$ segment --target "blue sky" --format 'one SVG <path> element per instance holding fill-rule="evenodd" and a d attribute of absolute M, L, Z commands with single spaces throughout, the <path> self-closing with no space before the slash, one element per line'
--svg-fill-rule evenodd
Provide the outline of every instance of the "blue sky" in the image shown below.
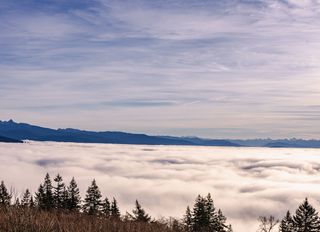
<path fill-rule="evenodd" d="M 216 138 L 294 137 L 309 138 L 319 138 L 320 118 L 320 0 L 228 0 L 224 1 L 206 0 L 132 0 L 128 1 L 114 0 L 47 0 L 43 1 L 27 0 L 0 0 L 0 115 L 2 120 L 11 119 L 52 127 L 72 127 L 94 130 L 119 130 L 154 134 L 193 135 Z"/>

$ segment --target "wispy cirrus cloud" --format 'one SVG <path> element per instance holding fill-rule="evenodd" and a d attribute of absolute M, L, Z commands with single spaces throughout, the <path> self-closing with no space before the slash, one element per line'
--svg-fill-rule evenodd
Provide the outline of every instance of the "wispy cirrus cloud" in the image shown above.
<path fill-rule="evenodd" d="M 310 105 L 316 105 L 319 97 L 319 60 L 319 1 L 282 1 L 278 0 L 266 1 L 193 1 L 146 1 L 142 0 L 128 1 L 53 1 L 41 2 L 31 0 L 24 4 L 19 4 L 9 1 L 1 1 L 0 30 L 1 82 L 1 114 L 5 118 L 14 118 L 19 121 L 27 121 L 48 126 L 57 126 L 50 114 L 60 114 L 59 126 L 93 129 L 115 129 L 180 134 L 183 129 L 182 125 L 170 124 L 170 120 L 181 118 L 188 115 L 182 124 L 189 125 L 197 131 L 202 131 L 206 128 L 232 127 L 237 128 L 252 127 L 249 137 L 273 137 L 280 134 L 285 137 L 316 137 L 317 133 L 310 129 L 315 126 L 310 115 L 295 120 L 290 111 L 302 111 Z M 128 102 L 126 109 L 112 107 L 90 108 L 86 104 L 99 105 L 99 102 Z M 173 111 L 170 104 L 162 104 L 161 114 L 143 102 L 178 102 Z M 73 108 L 81 117 L 75 120 L 72 114 L 65 111 L 65 105 L 79 106 Z M 229 133 L 217 133 L 212 132 L 198 134 L 213 137 L 234 137 Z M 88 116 L 108 119 L 102 124 L 93 124 L 87 120 Z M 44 106 L 56 106 L 50 113 Z M 150 129 L 157 121 L 158 128 Z M 188 116 L 202 120 L 188 120 Z M 301 126 L 295 131 L 297 120 Z M 145 124 L 150 118 L 155 121 Z M 280 110 L 287 113 L 273 113 Z"/>

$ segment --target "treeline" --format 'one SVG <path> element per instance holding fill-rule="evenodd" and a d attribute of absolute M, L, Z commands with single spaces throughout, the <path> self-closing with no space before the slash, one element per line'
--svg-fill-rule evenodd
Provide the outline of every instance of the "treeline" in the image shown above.
<path fill-rule="evenodd" d="M 114 197 L 111 199 L 102 196 L 101 192 L 95 180 L 92 181 L 86 192 L 84 200 L 81 198 L 80 191 L 76 181 L 73 177 L 67 186 L 59 174 L 52 181 L 49 174 L 46 174 L 43 182 L 35 193 L 31 193 L 28 189 L 24 192 L 21 198 L 17 197 L 13 197 L 13 193 L 8 189 L 2 180 L 0 184 L 0 232 L 61 232 L 141 232 L 232 232 L 232 226 L 227 224 L 227 220 L 220 209 L 216 209 L 210 193 L 205 197 L 198 195 L 192 208 L 188 206 L 185 214 L 182 219 L 153 219 L 143 208 L 137 199 L 134 208 L 131 213 L 121 214 L 117 201 Z M 285 232 L 320 232 L 320 218 L 316 209 L 305 199 L 303 203 L 297 208 L 293 215 L 288 211 L 281 221 L 272 216 L 259 218 L 259 232 L 270 232 L 274 231 Z"/>
<path fill-rule="evenodd" d="M 160 231 L 187 232 L 232 232 L 231 226 L 226 223 L 226 218 L 220 209 L 216 209 L 212 198 L 209 193 L 205 198 L 199 195 L 196 199 L 193 208 L 187 207 L 186 213 L 181 221 L 173 218 L 167 219 L 153 219 L 143 208 L 137 199 L 134 208 L 131 213 L 121 214 L 116 198 L 103 197 L 99 188 L 95 180 L 92 181 L 86 192 L 84 199 L 81 198 L 80 190 L 74 177 L 67 186 L 64 182 L 62 176 L 58 174 L 52 181 L 48 173 L 47 173 L 42 184 L 39 185 L 38 189 L 35 193 L 31 193 L 29 189 L 26 189 L 21 198 L 17 197 L 13 199 L 13 195 L 7 188 L 2 180 L 0 184 L 0 231 L 4 224 L 2 219 L 13 220 L 9 215 L 21 215 L 18 217 L 25 217 L 24 223 L 30 223 L 29 217 L 35 220 L 39 217 L 38 222 L 31 223 L 31 227 L 38 225 L 40 220 L 45 222 L 43 215 L 51 215 L 51 221 L 60 214 L 64 214 L 64 218 L 69 218 L 76 225 L 78 221 L 95 221 L 94 226 L 89 231 L 110 231 L 110 225 L 118 225 L 116 231 L 120 232 L 135 231 L 133 228 L 141 228 L 137 231 Z M 76 230 L 68 229 L 56 230 L 51 231 L 80 231 L 78 226 Z M 53 221 L 51 225 L 59 224 L 60 216 L 59 220 Z M 13 223 L 8 223 L 5 225 L 17 225 L 17 221 Z M 17 231 L 30 231 L 25 228 Z M 56 228 L 64 228 L 62 224 Z M 7 231 L 11 231 L 9 227 L 5 227 Z M 35 227 L 31 231 L 38 231 Z M 41 232 L 45 231 L 42 227 Z M 71 225 L 64 225 L 65 227 Z"/>

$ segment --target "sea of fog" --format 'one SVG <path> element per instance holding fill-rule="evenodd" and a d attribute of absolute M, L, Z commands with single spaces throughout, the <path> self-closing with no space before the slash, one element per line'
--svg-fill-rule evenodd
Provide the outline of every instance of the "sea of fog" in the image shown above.
<path fill-rule="evenodd" d="M 133 208 L 135 199 L 139 199 L 147 211 L 157 218 L 164 216 L 182 217 L 187 205 L 192 205 L 198 193 L 205 195 L 210 191 L 213 196 L 216 207 L 221 208 L 236 232 L 254 232 L 257 228 L 257 220 L 258 216 L 273 214 L 277 217 L 282 217 L 287 209 L 294 210 L 297 206 L 306 196 L 319 210 L 320 190 L 320 149 L 294 149 L 219 147 L 167 146 L 92 144 L 58 143 L 50 142 L 30 142 L 23 144 L 8 144 L 0 143 L 0 177 L 9 187 L 13 187 L 15 194 L 18 195 L 28 187 L 35 192 L 47 171 L 53 176 L 59 172 L 68 183 L 73 175 L 79 184 L 82 194 L 84 194 L 92 179 L 95 178 L 104 196 L 116 197 L 123 213 Z"/>

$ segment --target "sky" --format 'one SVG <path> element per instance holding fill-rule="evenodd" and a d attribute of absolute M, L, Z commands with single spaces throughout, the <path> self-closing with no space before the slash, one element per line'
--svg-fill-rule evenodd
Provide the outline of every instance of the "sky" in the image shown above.
<path fill-rule="evenodd" d="M 103 196 L 117 199 L 122 214 L 133 209 L 135 200 L 139 200 L 145 210 L 155 218 L 167 217 L 171 216 L 181 219 L 188 205 L 192 207 L 198 194 L 206 195 L 210 192 L 214 200 L 216 209 L 220 208 L 232 225 L 235 232 L 255 232 L 258 228 L 258 217 L 272 215 L 281 220 L 289 209 L 292 214 L 307 196 L 311 204 L 319 211 L 320 207 L 319 170 L 320 166 L 319 149 L 298 149 L 217 147 L 163 146 L 59 143 L 47 142 L 31 142 L 22 144 L 10 144 L 0 143 L 0 162 L 1 178 L 8 188 L 12 188 L 14 197 L 20 197 L 27 187 L 32 192 L 36 192 L 47 171 L 53 177 L 59 173 L 63 176 L 65 183 L 69 183 L 74 175 L 83 197 L 91 181 L 95 178 Z"/>
<path fill-rule="evenodd" d="M 55 128 L 70 127 L 96 131 L 112 130 L 164 135 L 199 136 L 213 138 L 319 138 L 320 122 L 320 0 L 314 0 L 146 0 L 0 0 L 0 120 L 10 119 Z"/>

